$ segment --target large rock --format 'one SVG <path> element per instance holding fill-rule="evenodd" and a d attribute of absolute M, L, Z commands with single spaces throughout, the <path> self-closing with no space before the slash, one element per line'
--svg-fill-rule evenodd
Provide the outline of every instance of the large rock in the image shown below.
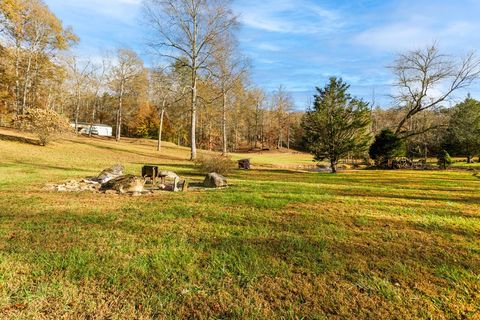
<path fill-rule="evenodd" d="M 111 180 L 121 176 L 123 175 L 124 167 L 123 165 L 117 164 L 113 166 L 102 171 L 97 178 L 97 181 L 102 184 L 103 184 Z"/>
<path fill-rule="evenodd" d="M 159 177 L 163 179 L 167 178 L 174 179 L 179 179 L 179 177 L 175 172 L 171 171 L 165 171 L 163 170 L 158 172 L 158 177 Z"/>
<path fill-rule="evenodd" d="M 170 189 L 175 192 L 179 191 L 178 186 L 178 185 L 180 181 L 180 177 L 174 172 L 172 171 L 168 171 L 162 170 L 158 172 L 157 176 L 161 178 L 161 184 L 160 188 L 164 190 Z M 166 186 L 166 180 L 167 178 L 173 180 L 173 182 L 171 188 Z"/>
<path fill-rule="evenodd" d="M 204 187 L 209 188 L 216 188 L 227 187 L 227 180 L 221 175 L 217 173 L 209 173 L 205 178 L 204 183 Z"/>
<path fill-rule="evenodd" d="M 145 179 L 143 178 L 132 175 L 125 175 L 113 179 L 103 184 L 101 188 L 102 191 L 114 190 L 120 193 L 139 193 L 143 192 L 145 183 Z"/>

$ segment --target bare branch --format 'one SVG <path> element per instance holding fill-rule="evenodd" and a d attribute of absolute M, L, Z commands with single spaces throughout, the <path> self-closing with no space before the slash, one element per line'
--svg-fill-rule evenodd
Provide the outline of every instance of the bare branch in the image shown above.
<path fill-rule="evenodd" d="M 418 50 L 399 55 L 392 69 L 396 77 L 395 87 L 397 88 L 397 93 L 394 98 L 399 109 L 404 110 L 405 114 L 399 123 L 396 130 L 396 134 L 405 136 L 405 125 L 408 120 L 417 114 L 424 111 L 437 108 L 457 91 L 467 87 L 480 77 L 480 61 L 473 52 L 459 62 L 448 56 L 441 54 L 436 44 L 433 45 L 423 50 Z M 448 88 L 443 91 L 442 88 Z"/>

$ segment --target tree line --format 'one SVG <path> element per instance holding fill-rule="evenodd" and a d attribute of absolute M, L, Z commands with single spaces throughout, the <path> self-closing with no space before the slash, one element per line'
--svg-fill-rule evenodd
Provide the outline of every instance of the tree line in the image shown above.
<path fill-rule="evenodd" d="M 3 0 L 0 5 L 0 125 L 10 125 L 13 119 L 23 116 L 33 109 L 51 110 L 70 119 L 78 133 L 80 123 L 113 125 L 116 141 L 124 136 L 158 139 L 158 150 L 162 149 L 161 140 L 191 147 L 191 159 L 197 158 L 197 148 L 220 151 L 224 154 L 241 149 L 297 148 L 312 151 L 317 159 L 330 159 L 333 169 L 338 160 L 346 157 L 369 158 L 368 150 L 376 137 L 388 130 L 401 141 L 406 156 L 426 159 L 444 149 L 456 155 L 467 156 L 470 162 L 478 152 L 477 102 L 470 97 L 455 108 L 446 108 L 457 93 L 467 88 L 480 76 L 480 61 L 473 53 L 461 58 L 444 55 L 435 43 L 427 48 L 399 54 L 390 69 L 394 76 L 392 107 L 380 107 L 348 95 L 349 86 L 340 79 L 332 78 L 324 88 L 317 88 L 313 106 L 306 112 L 296 111 L 293 98 L 283 86 L 270 94 L 251 83 L 249 59 L 240 52 L 236 37 L 238 22 L 229 0 L 144 0 L 143 16 L 150 29 L 147 44 L 152 62 L 147 65 L 133 49 L 121 48 L 98 59 L 76 56 L 73 49 L 80 39 L 53 14 L 42 0 Z"/>
<path fill-rule="evenodd" d="M 64 27 L 42 0 L 5 0 L 0 5 L 1 42 L 0 51 L 0 110 L 2 125 L 8 124 L 11 118 L 24 114 L 31 108 L 51 109 L 70 118 L 77 132 L 81 123 L 100 123 L 113 125 L 117 141 L 123 136 L 153 138 L 159 139 L 158 147 L 160 151 L 162 139 L 191 147 L 191 158 L 196 158 L 197 146 L 203 149 L 220 150 L 224 153 L 242 148 L 290 147 L 294 140 L 295 125 L 299 123 L 299 115 L 293 112 L 294 100 L 282 86 L 270 95 L 250 84 L 248 59 L 240 53 L 235 36 L 237 21 L 228 1 L 196 0 L 159 1 L 149 0 L 144 2 L 144 15 L 151 27 L 151 39 L 148 44 L 153 60 L 158 61 L 147 68 L 141 57 L 132 49 L 122 48 L 104 56 L 100 61 L 74 55 L 71 50 L 80 41 L 71 29 Z"/>

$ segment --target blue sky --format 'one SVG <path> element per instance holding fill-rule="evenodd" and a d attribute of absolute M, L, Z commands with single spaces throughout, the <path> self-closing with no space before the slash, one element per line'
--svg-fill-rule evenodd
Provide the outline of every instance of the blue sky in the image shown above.
<path fill-rule="evenodd" d="M 298 109 L 304 109 L 311 100 L 315 86 L 322 86 L 330 76 L 341 76 L 350 84 L 352 94 L 370 101 L 374 91 L 376 102 L 386 108 L 390 103 L 388 96 L 392 91 L 392 75 L 386 67 L 392 63 L 396 53 L 421 48 L 437 40 L 443 52 L 461 57 L 470 51 L 480 49 L 480 0 L 270 0 L 235 0 L 234 9 L 239 16 L 241 27 L 238 36 L 242 50 L 252 61 L 252 82 L 270 92 L 282 85 L 294 96 Z M 45 0 L 51 10 L 80 36 L 81 42 L 75 50 L 79 55 L 97 57 L 108 51 L 112 51 L 119 47 L 130 47 L 149 60 L 145 43 L 145 31 L 141 16 L 141 0 Z M 480 96 L 480 84 L 469 89 L 474 97 Z"/>

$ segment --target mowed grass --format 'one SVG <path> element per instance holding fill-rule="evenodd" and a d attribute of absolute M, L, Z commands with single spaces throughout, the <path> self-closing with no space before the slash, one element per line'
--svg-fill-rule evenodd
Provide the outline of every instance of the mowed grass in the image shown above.
<path fill-rule="evenodd" d="M 0 317 L 7 319 L 180 319 L 477 319 L 480 315 L 480 180 L 468 172 L 386 171 L 352 171 L 335 175 L 272 169 L 237 171 L 228 176 L 231 185 L 229 189 L 180 193 L 163 193 L 154 197 L 111 196 L 86 193 L 65 194 L 42 191 L 43 184 L 91 175 L 116 162 L 124 164 L 129 172 L 137 174 L 144 163 L 154 163 L 173 170 L 192 181 L 203 180 L 188 161 L 188 149 L 167 145 L 162 155 L 154 151 L 154 141 L 130 140 L 118 143 L 99 139 L 73 138 L 44 148 L 15 142 L 0 141 Z"/>
<path fill-rule="evenodd" d="M 315 163 L 312 155 L 306 153 L 298 152 L 277 151 L 273 150 L 274 151 L 270 151 L 255 153 L 236 153 L 232 154 L 232 159 L 236 160 L 245 158 L 249 158 L 254 165 L 258 167 L 268 167 L 273 165 L 277 168 L 283 168 L 292 169 L 310 167 L 315 167 Z"/>

